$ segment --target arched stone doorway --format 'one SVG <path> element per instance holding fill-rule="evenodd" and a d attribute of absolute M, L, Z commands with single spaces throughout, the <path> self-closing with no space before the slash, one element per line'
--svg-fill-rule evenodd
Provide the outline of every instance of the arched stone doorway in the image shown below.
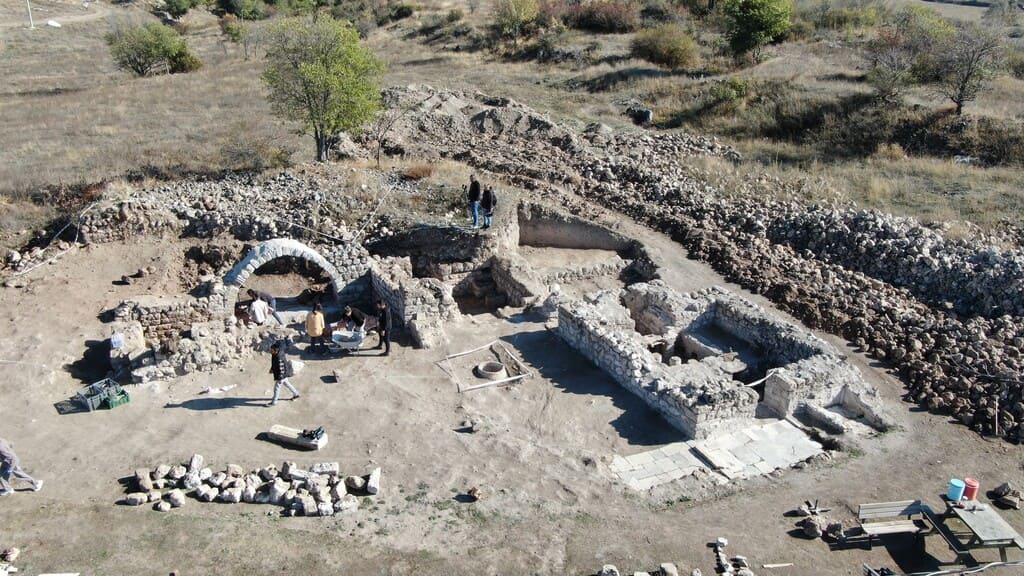
<path fill-rule="evenodd" d="M 287 257 L 300 258 L 319 266 L 330 279 L 332 290 L 336 297 L 340 286 L 344 286 L 344 282 L 335 266 L 314 249 L 296 240 L 285 238 L 278 238 L 265 241 L 254 247 L 247 254 L 224 278 L 224 284 L 231 292 L 228 296 L 227 301 L 232 303 L 237 296 L 238 290 L 245 285 L 249 277 L 262 266 L 278 258 Z"/>

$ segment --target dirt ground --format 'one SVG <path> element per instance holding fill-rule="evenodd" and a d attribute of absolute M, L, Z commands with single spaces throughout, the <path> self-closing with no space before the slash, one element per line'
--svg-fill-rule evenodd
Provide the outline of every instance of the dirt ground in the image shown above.
<path fill-rule="evenodd" d="M 0 546 L 23 549 L 17 564 L 23 574 L 78 571 L 84 574 L 262 574 L 287 571 L 294 574 L 590 574 L 610 562 L 627 574 L 674 561 L 686 575 L 694 568 L 713 574 L 713 557 L 705 543 L 726 536 L 730 553 L 748 556 L 758 574 L 861 574 L 861 562 L 913 572 L 953 558 L 940 539 L 929 537 L 924 557 L 899 537 L 868 550 L 830 551 L 825 543 L 791 536 L 795 520 L 782 515 L 806 499 L 821 499 L 833 519 L 851 520 L 859 503 L 920 498 L 937 506 L 949 477 L 975 477 L 985 490 L 1005 481 L 1024 485 L 1023 448 L 985 439 L 901 402 L 902 386 L 874 362 L 850 352 L 852 361 L 881 389 L 901 424 L 899 429 L 870 439 L 833 462 L 752 480 L 695 498 L 680 485 L 662 486 L 649 493 L 635 493 L 613 478 L 606 468 L 612 454 L 628 455 L 682 438 L 659 417 L 569 348 L 541 324 L 521 315 L 507 320 L 488 314 L 465 317 L 449 326 L 449 349 L 417 350 L 401 339 L 388 358 L 371 351 L 340 359 L 310 359 L 294 381 L 304 397 L 269 408 L 263 407 L 271 392 L 268 357 L 256 357 L 234 369 L 193 375 L 165 384 L 131 388 L 131 403 L 110 411 L 61 415 L 54 407 L 91 378 L 88 360 L 108 333 L 100 318 L 123 299 L 148 291 L 179 291 L 178 272 L 185 243 L 144 239 L 129 245 L 92 246 L 32 273 L 27 288 L 0 290 L 6 336 L 0 342 L 0 358 L 9 376 L 0 381 L 0 435 L 13 441 L 28 471 L 47 482 L 41 493 L 24 490 L 0 500 Z M 364 474 L 377 465 L 383 468 L 382 491 L 354 513 L 327 518 L 283 518 L 275 505 L 189 503 L 169 513 L 115 505 L 124 493 L 117 481 L 137 468 L 182 461 L 197 451 L 216 469 L 233 462 L 249 468 L 290 460 L 306 465 L 319 461 L 339 461 L 344 473 Z M 474 348 L 496 338 L 513 347 L 539 376 L 506 389 L 490 388 L 462 394 L 435 362 L 451 352 Z M 655 233 L 622 223 L 619 228 L 647 242 L 668 282 L 682 291 L 724 282 L 706 267 L 688 260 L 681 248 Z M 300 427 L 325 426 L 331 441 L 321 453 L 295 452 L 255 438 L 275 423 Z M 112 281 L 151 264 L 165 269 L 139 284 L 121 287 Z M 1003 518 L 1024 532 L 1024 512 L 1004 511 Z M 473 485 L 484 490 L 483 500 L 467 504 L 461 496 Z M 238 387 L 219 395 L 198 395 L 201 389 L 234 384 Z M 788 562 L 794 566 L 770 571 L 760 564 Z M 345 375 L 340 384 L 325 376 L 337 368 Z M 996 552 L 978 552 L 979 561 L 996 560 Z M 478 422 L 479 432 L 465 430 L 466 421 Z"/>

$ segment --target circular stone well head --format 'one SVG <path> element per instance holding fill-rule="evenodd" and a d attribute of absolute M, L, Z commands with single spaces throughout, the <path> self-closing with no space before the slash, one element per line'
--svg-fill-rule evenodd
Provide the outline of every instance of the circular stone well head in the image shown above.
<path fill-rule="evenodd" d="M 494 361 L 487 361 L 489 362 L 484 362 L 474 367 L 473 372 L 477 377 L 490 380 L 497 380 L 509 377 L 505 367 L 502 363 Z"/>

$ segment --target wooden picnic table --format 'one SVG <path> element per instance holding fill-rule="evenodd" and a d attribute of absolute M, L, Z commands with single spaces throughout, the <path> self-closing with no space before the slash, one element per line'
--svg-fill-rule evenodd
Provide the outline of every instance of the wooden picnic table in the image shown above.
<path fill-rule="evenodd" d="M 991 504 L 984 504 L 973 501 L 963 503 L 963 507 L 956 506 L 954 502 L 943 496 L 947 509 L 942 518 L 944 524 L 949 520 L 955 518 L 964 524 L 970 532 L 970 538 L 962 543 L 965 549 L 999 548 L 1001 562 L 1007 562 L 1006 549 L 1013 546 L 1024 550 L 1024 538 L 1012 526 L 1007 523 Z"/>

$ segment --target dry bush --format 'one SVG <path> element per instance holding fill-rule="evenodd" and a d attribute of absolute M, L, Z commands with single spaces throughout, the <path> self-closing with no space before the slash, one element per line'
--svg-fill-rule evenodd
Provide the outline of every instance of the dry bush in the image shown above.
<path fill-rule="evenodd" d="M 906 160 L 907 156 L 906 152 L 900 144 L 896 143 L 882 143 L 877 147 L 876 151 L 872 157 L 877 160 L 888 161 L 899 161 Z"/>
<path fill-rule="evenodd" d="M 433 173 L 433 165 L 426 163 L 416 163 L 418 164 L 413 164 L 407 167 L 403 173 L 405 178 L 411 180 L 421 180 L 430 177 Z"/>
<path fill-rule="evenodd" d="M 674 70 L 683 70 L 694 69 L 700 65 L 700 50 L 694 39 L 680 26 L 676 24 L 666 24 L 657 28 L 642 30 L 634 38 L 631 46 L 633 55 L 658 65 Z"/>
<path fill-rule="evenodd" d="M 635 31 L 639 26 L 639 6 L 630 0 L 619 1 L 613 0 L 593 0 L 588 2 L 572 3 L 567 3 L 563 9 L 563 20 L 566 25 L 577 29 L 600 33 L 623 33 Z"/>

